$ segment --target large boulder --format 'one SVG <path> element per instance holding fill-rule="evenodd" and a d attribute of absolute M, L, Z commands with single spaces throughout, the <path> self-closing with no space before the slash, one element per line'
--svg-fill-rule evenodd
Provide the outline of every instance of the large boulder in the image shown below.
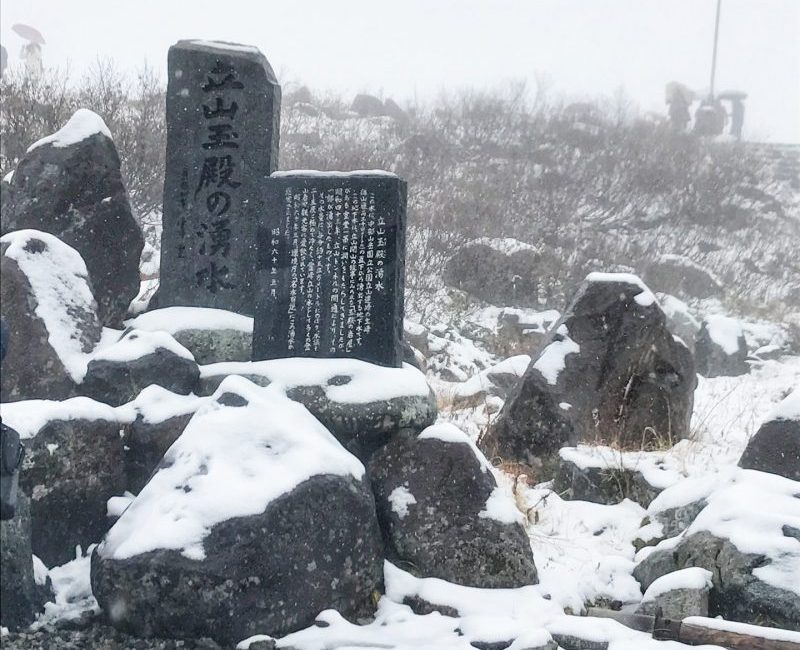
<path fill-rule="evenodd" d="M 32 230 L 8 233 L 0 239 L 0 298 L 4 320 L 9 332 L 9 348 L 3 363 L 3 378 L 0 388 L 0 398 L 4 402 L 37 398 L 63 399 L 75 393 L 75 387 L 84 377 L 88 354 L 100 339 L 101 329 L 96 312 L 96 305 L 88 282 L 86 266 L 77 252 L 50 234 Z"/>
<path fill-rule="evenodd" d="M 149 332 L 130 329 L 126 331 L 117 342 L 102 348 L 94 353 L 88 365 L 82 389 L 85 394 L 97 400 L 115 406 L 119 406 L 132 400 L 146 387 L 155 384 L 177 393 L 188 394 L 197 388 L 200 371 L 191 353 L 168 334 L 162 331 Z"/>
<path fill-rule="evenodd" d="M 641 603 L 637 609 L 637 613 L 653 616 L 659 615 L 672 620 L 681 620 L 690 616 L 708 616 L 709 604 L 709 595 L 712 585 L 712 572 L 699 567 L 691 567 L 673 572 L 654 581 L 645 592 Z"/>
<path fill-rule="evenodd" d="M 419 432 L 436 421 L 437 411 L 436 399 L 423 374 L 407 363 L 401 368 L 384 367 L 354 359 L 327 359 L 289 358 L 245 363 L 220 363 L 202 367 L 199 394 L 208 395 L 214 392 L 226 376 L 234 375 L 242 376 L 261 386 L 272 386 L 284 392 L 289 398 L 302 404 L 351 452 L 363 460 L 403 428 Z"/>
<path fill-rule="evenodd" d="M 800 518 L 800 502 L 797 498 L 797 482 L 779 476 L 748 470 L 736 470 L 717 477 L 717 485 L 705 498 L 707 503 L 687 529 L 677 537 L 666 539 L 656 546 L 639 551 L 634 576 L 646 590 L 660 578 L 689 567 L 698 567 L 711 572 L 712 584 L 709 600 L 709 615 L 746 623 L 765 624 L 800 631 L 800 532 L 795 525 Z M 697 485 L 691 488 L 695 498 L 708 491 Z M 674 496 L 687 491 L 687 486 L 676 486 Z"/>
<path fill-rule="evenodd" d="M 11 181 L 10 199 L 4 201 L 0 224 L 1 233 L 32 228 L 53 234 L 77 250 L 86 261 L 101 320 L 106 325 L 119 325 L 139 290 L 139 261 L 143 246 L 143 234 L 132 213 L 120 170 L 120 161 L 110 133 L 100 117 L 86 109 L 79 109 L 62 129 L 32 145 L 19 163 Z"/>
<path fill-rule="evenodd" d="M 170 334 L 183 346 L 191 352 L 197 363 L 203 365 L 221 362 L 239 362 L 250 361 L 252 357 L 253 318 L 219 309 L 195 307 L 168 307 L 147 312 L 127 322 L 127 326 L 144 331 L 164 331 Z"/>
<path fill-rule="evenodd" d="M 522 517 L 511 496 L 497 485 L 488 462 L 464 434 L 453 425 L 439 424 L 426 429 L 419 435 L 409 432 L 397 436 L 375 454 L 368 466 L 381 525 L 387 544 L 387 558 L 420 577 L 436 577 L 462 585 L 490 588 L 513 588 L 538 582 L 537 573 L 528 538 L 521 524 Z"/>
<path fill-rule="evenodd" d="M 663 254 L 658 257 L 644 269 L 644 277 L 648 284 L 657 291 L 675 294 L 688 298 L 708 298 L 721 296 L 723 292 L 723 285 L 711 270 L 695 262 L 686 256 L 674 254 Z"/>
<path fill-rule="evenodd" d="M 563 316 L 550 332 L 544 346 L 534 358 L 502 409 L 482 444 L 488 456 L 535 466 L 565 445 L 574 445 L 581 441 L 604 442 L 623 447 L 649 448 L 688 437 L 696 381 L 691 352 L 667 330 L 664 313 L 649 290 L 633 275 L 592 273 L 588 276 Z"/>
<path fill-rule="evenodd" d="M 544 303 L 553 303 L 558 296 L 557 284 L 552 277 L 552 256 L 547 251 L 514 239 L 500 239 L 483 238 L 471 241 L 457 249 L 446 263 L 443 273 L 443 278 L 446 284 L 492 305 L 518 307 L 537 307 Z"/>
<path fill-rule="evenodd" d="M 84 549 L 100 540 L 109 527 L 106 504 L 109 498 L 123 493 L 126 486 L 122 435 L 127 423 L 114 409 L 84 397 L 77 397 L 61 402 L 35 400 L 2 404 L 3 421 L 19 432 L 26 450 L 20 477 L 20 486 L 31 498 L 32 551 L 48 566 L 60 565 L 75 558 L 75 546 L 81 545 Z"/>
<path fill-rule="evenodd" d="M 318 612 L 332 607 L 353 620 L 370 614 L 383 577 L 380 533 L 363 465 L 349 453 L 301 405 L 291 402 L 276 388 L 263 389 L 242 378 L 233 376 L 224 381 L 212 399 L 198 411 L 178 440 L 169 449 L 159 469 L 116 523 L 92 556 L 91 585 L 98 602 L 115 626 L 139 635 L 185 638 L 208 636 L 229 645 L 257 633 L 278 636 L 312 624 Z"/>
<path fill-rule="evenodd" d="M 739 461 L 739 466 L 746 469 L 752 469 L 780 475 L 793 480 L 800 481 L 800 389 L 795 389 L 774 410 L 750 440 Z"/>
<path fill-rule="evenodd" d="M 37 584 L 31 546 L 31 530 L 30 499 L 23 493 L 19 491 L 15 518 L 0 522 L 0 625 L 13 630 L 25 627 L 34 621 L 49 596 L 47 586 Z"/>
<path fill-rule="evenodd" d="M 720 315 L 710 315 L 702 324 L 695 343 L 695 358 L 697 373 L 707 378 L 711 378 L 719 376 L 738 376 L 748 373 L 750 368 L 747 362 L 747 344 L 741 324 L 735 319 Z"/>

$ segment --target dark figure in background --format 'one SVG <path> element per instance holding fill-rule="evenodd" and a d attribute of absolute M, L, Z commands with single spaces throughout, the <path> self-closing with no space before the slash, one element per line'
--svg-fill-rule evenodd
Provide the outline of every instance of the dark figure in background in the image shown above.
<path fill-rule="evenodd" d="M 744 103 L 742 99 L 737 97 L 731 100 L 731 123 L 730 134 L 736 138 L 741 140 L 744 117 Z"/>
<path fill-rule="evenodd" d="M 19 472 L 25 448 L 20 444 L 18 433 L 0 421 L 0 520 L 5 520 L 13 518 L 16 508 Z M 0 363 L 5 356 L 9 342 L 9 334 L 4 322 L 0 318 Z"/>
<path fill-rule="evenodd" d="M 695 114 L 695 120 L 694 131 L 697 135 L 704 136 L 717 136 L 723 134 L 727 114 L 719 99 L 709 98 L 701 102 Z"/>

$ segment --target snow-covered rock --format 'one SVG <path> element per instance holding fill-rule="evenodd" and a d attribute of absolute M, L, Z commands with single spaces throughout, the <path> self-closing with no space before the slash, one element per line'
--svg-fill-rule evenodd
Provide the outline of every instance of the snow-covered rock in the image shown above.
<path fill-rule="evenodd" d="M 681 620 L 690 616 L 707 616 L 709 607 L 709 595 L 712 585 L 712 573 L 705 569 L 697 567 L 692 567 L 673 572 L 655 580 L 645 592 L 641 603 L 637 609 L 638 613 L 654 616 L 658 614 L 672 620 Z"/>
<path fill-rule="evenodd" d="M 9 331 L 9 349 L 3 363 L 2 400 L 7 401 L 37 398 L 62 399 L 74 393 L 76 384 L 82 381 L 86 371 L 87 355 L 101 338 L 101 331 L 85 265 L 78 252 L 52 235 L 34 230 L 24 230 L 6 234 L 0 240 L 0 289 L 4 320 Z"/>
<path fill-rule="evenodd" d="M 708 504 L 682 534 L 640 551 L 634 575 L 645 589 L 650 588 L 660 577 L 688 567 L 699 567 L 712 572 L 713 585 L 710 595 L 710 615 L 747 623 L 763 623 L 795 630 L 800 628 L 800 503 L 797 497 L 797 481 L 752 470 L 733 470 L 718 475 L 715 486 L 707 497 Z"/>
<path fill-rule="evenodd" d="M 117 342 L 103 347 L 94 353 L 88 365 L 82 388 L 83 392 L 97 400 L 116 406 L 132 401 L 145 387 L 155 384 L 177 393 L 188 394 L 196 389 L 200 375 L 199 369 L 190 352 L 165 331 L 153 331 L 127 330 Z"/>
<path fill-rule="evenodd" d="M 203 365 L 226 361 L 231 362 L 251 361 L 253 318 L 235 313 L 217 309 L 194 307 L 167 307 L 149 311 L 127 322 L 126 326 L 145 331 L 163 331 L 170 334 L 183 346 L 191 352 L 197 363 Z"/>
<path fill-rule="evenodd" d="M 521 525 L 522 517 L 510 493 L 497 485 L 488 462 L 466 435 L 450 424 L 437 424 L 416 435 L 412 432 L 398 435 L 373 455 L 368 466 L 380 521 L 387 544 L 387 557 L 420 577 L 435 577 L 468 586 L 513 588 L 537 582 L 536 568 L 527 538 Z"/>
<path fill-rule="evenodd" d="M 695 317 L 687 304 L 674 296 L 663 293 L 657 294 L 659 304 L 666 315 L 666 323 L 669 330 L 683 341 L 690 350 L 694 351 L 695 340 L 700 330 L 701 324 Z"/>
<path fill-rule="evenodd" d="M 200 394 L 211 394 L 224 378 L 231 375 L 242 376 L 261 386 L 270 386 L 281 391 L 291 399 L 302 403 L 339 441 L 360 458 L 365 459 L 375 449 L 384 443 L 401 429 L 407 428 L 420 431 L 435 421 L 437 412 L 436 400 L 423 374 L 407 363 L 401 368 L 384 367 L 353 359 L 328 359 L 290 358 L 255 362 L 212 364 L 201 368 Z"/>
<path fill-rule="evenodd" d="M 85 397 L 77 397 L 63 401 L 33 400 L 3 404 L 0 412 L 5 423 L 18 431 L 26 450 L 20 477 L 20 488 L 31 496 L 32 551 L 50 567 L 72 559 L 76 545 L 87 546 L 98 541 L 107 529 L 106 502 L 111 497 L 122 493 L 126 486 L 123 439 L 123 432 L 130 419 L 115 409 Z"/>
<path fill-rule="evenodd" d="M 650 290 L 636 276 L 622 273 L 609 274 L 591 273 L 579 289 L 570 306 L 552 330 L 493 424 L 483 443 L 487 456 L 534 465 L 553 455 L 560 447 L 582 441 L 605 441 L 639 448 L 676 441 L 688 436 L 696 380 L 690 351 L 675 339 L 666 327 L 664 314 Z"/>
<path fill-rule="evenodd" d="M 504 360 L 480 372 L 461 384 L 457 385 L 453 392 L 453 408 L 462 408 L 475 405 L 485 401 L 489 397 L 495 397 L 505 400 L 512 391 L 525 372 L 530 363 L 531 359 L 529 355 L 518 355 Z"/>
<path fill-rule="evenodd" d="M 348 617 L 360 617 L 372 612 L 372 594 L 381 582 L 381 543 L 372 497 L 365 482 L 365 470 L 304 407 L 287 399 L 277 387 L 263 389 L 240 377 L 229 377 L 195 414 L 186 429 L 168 451 L 160 467 L 105 537 L 92 559 L 92 590 L 113 624 L 147 635 L 190 637 L 209 636 L 228 644 L 258 633 L 281 635 L 311 624 L 319 611 L 334 607 Z"/>
<path fill-rule="evenodd" d="M 774 473 L 800 482 L 800 386 L 783 400 L 768 417 L 749 442 L 739 462 L 740 467 Z"/>
<path fill-rule="evenodd" d="M 684 255 L 670 254 L 663 254 L 654 260 L 644 271 L 644 276 L 649 285 L 653 286 L 656 290 L 680 295 L 687 298 L 702 298 L 717 297 L 723 294 L 723 284 L 711 270 L 695 262 Z"/>
<path fill-rule="evenodd" d="M 733 318 L 721 315 L 709 315 L 703 323 L 697 337 L 695 347 L 695 359 L 698 374 L 708 378 L 722 376 L 736 376 L 749 373 L 749 366 L 747 362 L 747 346 L 745 336 L 740 322 Z"/>
<path fill-rule="evenodd" d="M 101 322 L 106 325 L 119 326 L 139 288 L 139 261 L 143 245 L 143 234 L 133 215 L 122 179 L 119 156 L 107 128 L 100 117 L 85 109 L 79 109 L 62 129 L 34 144 L 19 163 L 11 181 L 11 197 L 4 201 L 0 224 L 3 232 L 32 228 L 51 233 L 78 251 L 86 263 Z"/>

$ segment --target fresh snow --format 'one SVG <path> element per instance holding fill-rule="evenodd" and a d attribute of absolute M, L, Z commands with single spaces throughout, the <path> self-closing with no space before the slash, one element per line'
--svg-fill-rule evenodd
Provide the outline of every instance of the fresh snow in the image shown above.
<path fill-rule="evenodd" d="M 0 242 L 10 244 L 4 254 L 15 261 L 30 283 L 36 302 L 35 313 L 43 321 L 48 333 L 48 340 L 73 380 L 79 383 L 85 377 L 87 358 L 81 339 L 81 333 L 75 325 L 74 313 L 95 313 L 96 305 L 89 283 L 86 265 L 78 252 L 49 233 L 29 229 L 12 232 L 0 237 Z M 31 239 L 37 239 L 45 243 L 46 249 L 39 252 L 32 252 L 25 249 Z"/>
<path fill-rule="evenodd" d="M 636 286 L 641 289 L 641 293 L 637 294 L 633 299 L 640 305 L 646 307 L 656 303 L 655 295 L 651 291 L 638 276 L 631 273 L 620 273 L 592 272 L 587 275 L 585 281 L 591 283 L 623 283 Z"/>
<path fill-rule="evenodd" d="M 492 238 L 484 237 L 469 241 L 465 246 L 483 245 L 493 249 L 506 255 L 511 255 L 516 253 L 525 251 L 535 253 L 540 252 L 537 247 L 514 238 Z"/>
<path fill-rule="evenodd" d="M 203 40 L 191 40 L 191 44 L 219 50 L 225 50 L 237 52 L 254 53 L 260 53 L 259 49 L 253 46 L 231 43 L 223 41 Z"/>
<path fill-rule="evenodd" d="M 707 330 L 711 340 L 719 346 L 728 355 L 733 355 L 737 353 L 739 349 L 739 339 L 744 336 L 743 330 L 740 322 L 733 318 L 717 314 L 707 316 L 706 321 Z"/>
<path fill-rule="evenodd" d="M 56 132 L 37 141 L 26 149 L 28 153 L 41 146 L 48 144 L 58 148 L 64 148 L 82 141 L 98 133 L 112 139 L 110 131 L 100 116 L 88 109 L 82 108 L 77 110 L 62 128 Z"/>
<path fill-rule="evenodd" d="M 524 519 L 521 512 L 516 505 L 513 496 L 508 489 L 500 485 L 494 488 L 487 501 L 483 510 L 479 512 L 479 517 L 491 519 L 504 524 L 508 524 L 523 523 Z"/>
<path fill-rule="evenodd" d="M 144 313 L 131 320 L 126 321 L 126 326 L 139 330 L 152 331 L 164 331 L 173 335 L 179 332 L 189 330 L 234 330 L 251 334 L 253 330 L 253 318 L 232 312 L 213 308 L 175 306 L 158 309 Z"/>
<path fill-rule="evenodd" d="M 193 417 L 182 434 L 165 454 L 166 463 L 152 478 L 108 533 L 97 550 L 104 558 L 125 559 L 157 549 L 173 549 L 194 560 L 204 560 L 203 540 L 214 526 L 231 518 L 257 515 L 263 512 L 271 502 L 313 476 L 325 474 L 363 478 L 364 468 L 303 406 L 286 398 L 278 389 L 258 387 L 243 377 L 225 378 L 214 395 L 215 400 L 204 404 Z M 249 402 L 243 406 L 225 406 L 216 401 L 224 393 L 235 393 Z"/>
<path fill-rule="evenodd" d="M 161 348 L 173 353 L 177 356 L 194 361 L 194 357 L 190 351 L 180 344 L 169 334 L 163 331 L 149 331 L 131 330 L 115 343 L 97 350 L 93 355 L 93 359 L 120 363 L 130 362 L 152 353 Z"/>
<path fill-rule="evenodd" d="M 767 418 L 767 421 L 776 420 L 800 420 L 800 386 L 793 391 L 783 400 L 779 404 L 771 413 Z"/>
<path fill-rule="evenodd" d="M 68 399 L 63 401 L 43 400 L 29 400 L 4 403 L 0 404 L 0 415 L 4 423 L 17 431 L 23 440 L 33 439 L 50 421 L 59 420 L 63 421 L 78 420 L 103 420 L 113 422 L 119 422 L 121 427 L 125 424 L 132 422 L 134 418 L 124 408 L 115 408 L 103 403 L 82 396 Z"/>
<path fill-rule="evenodd" d="M 642 598 L 642 602 L 649 602 L 666 593 L 680 589 L 686 589 L 699 590 L 707 588 L 710 589 L 712 585 L 712 573 L 705 569 L 698 567 L 689 567 L 664 575 L 652 582 Z"/>
<path fill-rule="evenodd" d="M 715 618 L 701 617 L 688 617 L 682 621 L 688 626 L 701 627 L 716 630 L 731 632 L 736 634 L 749 635 L 775 641 L 782 641 L 800 644 L 800 632 L 762 626 L 758 626 Z"/>
<path fill-rule="evenodd" d="M 417 503 L 416 499 L 406 486 L 399 486 L 390 493 L 388 498 L 393 510 L 401 520 L 408 514 L 409 506 Z"/>
<path fill-rule="evenodd" d="M 254 362 L 225 362 L 201 366 L 201 377 L 220 375 L 256 375 L 266 377 L 272 386 L 279 387 L 285 391 L 301 386 L 318 385 L 324 390 L 328 399 L 337 403 L 360 404 L 382 401 L 405 396 L 427 396 L 430 390 L 425 377 L 420 371 L 409 364 L 404 364 L 402 368 L 385 367 L 354 359 L 288 358 Z M 349 381 L 340 385 L 332 385 L 328 382 L 335 377 L 350 377 Z"/>
<path fill-rule="evenodd" d="M 465 444 L 470 447 L 481 465 L 482 471 L 486 472 L 492 470 L 492 466 L 481 451 L 478 448 L 474 441 L 456 426 L 448 422 L 438 422 L 423 430 L 418 436 L 418 439 L 436 439 L 444 442 L 458 444 Z"/>
<path fill-rule="evenodd" d="M 550 385 L 556 385 L 560 372 L 564 370 L 566 366 L 566 356 L 570 354 L 575 354 L 580 352 L 580 347 L 576 342 L 569 338 L 569 334 L 565 325 L 561 325 L 556 332 L 564 337 L 562 340 L 556 340 L 551 342 L 543 349 L 534 363 L 533 366 Z"/>

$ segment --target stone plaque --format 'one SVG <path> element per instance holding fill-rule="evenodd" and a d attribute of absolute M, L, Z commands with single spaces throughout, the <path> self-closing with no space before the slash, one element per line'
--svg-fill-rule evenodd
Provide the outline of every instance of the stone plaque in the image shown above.
<path fill-rule="evenodd" d="M 206 41 L 180 41 L 169 49 L 167 103 L 167 142 L 160 280 L 157 302 L 159 307 L 178 305 L 212 307 L 247 314 L 254 312 L 257 222 L 263 211 L 263 185 L 277 166 L 281 90 L 266 58 L 254 47 Z"/>
<path fill-rule="evenodd" d="M 350 357 L 388 366 L 402 366 L 402 338 L 405 239 L 406 183 L 392 174 L 381 172 L 323 173 L 312 172 L 275 173 L 265 187 L 266 208 L 260 223 L 259 242 L 258 287 L 253 346 L 253 359 L 292 357 Z"/>

